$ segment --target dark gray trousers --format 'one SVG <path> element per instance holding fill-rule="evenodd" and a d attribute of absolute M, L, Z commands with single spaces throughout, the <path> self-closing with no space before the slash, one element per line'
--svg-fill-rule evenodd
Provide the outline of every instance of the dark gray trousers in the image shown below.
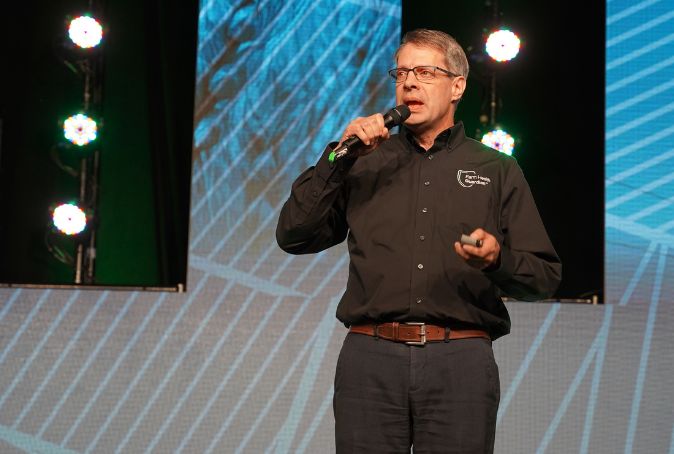
<path fill-rule="evenodd" d="M 481 454 L 493 452 L 496 418 L 500 395 L 499 376 L 490 341 L 478 338 L 429 343 L 424 346 L 410 346 L 360 334 L 348 333 L 337 361 L 333 407 L 335 418 L 336 446 L 338 454 L 361 453 L 409 454 L 412 446 L 414 454 L 433 453 Z"/>

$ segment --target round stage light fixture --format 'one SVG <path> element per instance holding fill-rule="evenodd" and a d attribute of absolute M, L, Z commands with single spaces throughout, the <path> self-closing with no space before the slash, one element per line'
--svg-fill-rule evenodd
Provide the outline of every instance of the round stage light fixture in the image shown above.
<path fill-rule="evenodd" d="M 503 62 L 511 60 L 516 57 L 519 52 L 521 42 L 518 36 L 510 30 L 505 29 L 501 29 L 490 34 L 486 42 L 486 52 L 491 58 L 498 62 Z"/>
<path fill-rule="evenodd" d="M 66 119 L 63 126 L 65 138 L 74 144 L 80 146 L 86 145 L 97 138 L 97 123 L 92 119 L 82 114 L 77 114 Z"/>
<path fill-rule="evenodd" d="M 483 135 L 481 142 L 486 145 L 498 151 L 511 156 L 514 150 L 514 138 L 504 130 L 500 129 L 495 129 Z"/>
<path fill-rule="evenodd" d="M 68 33 L 71 40 L 79 47 L 87 49 L 97 46 L 102 41 L 103 31 L 101 24 L 95 19 L 89 16 L 81 16 L 74 19 L 70 22 Z"/>
<path fill-rule="evenodd" d="M 87 221 L 85 212 L 74 204 L 69 203 L 60 205 L 54 209 L 52 216 L 54 226 L 62 233 L 68 235 L 75 235 L 81 233 L 86 226 Z"/>

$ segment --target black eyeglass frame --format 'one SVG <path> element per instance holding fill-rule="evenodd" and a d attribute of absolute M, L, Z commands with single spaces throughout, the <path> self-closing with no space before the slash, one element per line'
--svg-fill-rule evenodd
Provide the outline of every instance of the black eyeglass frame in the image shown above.
<path fill-rule="evenodd" d="M 440 70 L 440 71 L 445 73 L 451 77 L 459 77 L 459 75 L 453 73 L 443 68 L 435 66 L 425 65 L 421 65 L 413 68 L 394 68 L 389 70 L 388 73 L 395 83 L 397 84 L 405 82 L 408 77 L 410 72 L 414 72 L 415 76 L 420 81 L 426 81 L 435 79 L 435 74 L 436 70 Z M 433 69 L 433 77 L 430 79 L 420 79 L 416 71 L 420 68 Z M 404 79 L 398 81 L 397 73 L 400 71 L 405 71 L 406 75 Z"/>

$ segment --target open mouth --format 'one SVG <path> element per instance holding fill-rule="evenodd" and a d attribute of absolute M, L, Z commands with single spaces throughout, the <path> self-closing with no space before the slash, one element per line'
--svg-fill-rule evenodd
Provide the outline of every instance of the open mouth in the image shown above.
<path fill-rule="evenodd" d="M 409 101 L 405 101 L 405 104 L 411 109 L 409 110 L 414 110 L 422 106 L 423 106 L 423 102 L 416 100 L 407 100 Z"/>

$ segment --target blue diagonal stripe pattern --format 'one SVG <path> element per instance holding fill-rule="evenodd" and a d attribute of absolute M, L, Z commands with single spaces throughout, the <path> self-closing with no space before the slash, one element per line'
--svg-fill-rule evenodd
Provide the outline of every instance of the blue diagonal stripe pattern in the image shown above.
<path fill-rule="evenodd" d="M 608 341 L 610 326 L 614 310 L 614 306 L 606 305 L 604 317 L 604 322 L 601 328 L 601 336 L 597 347 L 595 360 L 595 367 L 592 379 L 591 388 L 586 410 L 585 420 L 579 453 L 582 454 L 589 452 L 589 444 L 594 424 L 595 416 L 598 400 L 599 390 L 602 378 L 602 374 Z"/>
<path fill-rule="evenodd" d="M 40 428 L 37 433 L 37 437 L 43 437 L 45 432 L 50 426 L 59 413 L 61 409 L 66 402 L 72 395 L 75 389 L 81 382 L 85 374 L 90 368 L 104 346 L 110 339 L 123 318 L 127 313 L 131 306 L 135 301 L 138 293 L 134 291 L 126 300 L 123 307 L 108 327 L 105 333 L 96 345 L 94 349 L 83 363 L 77 374 L 72 380 L 67 388 L 53 409 Z"/>
<path fill-rule="evenodd" d="M 82 334 L 88 327 L 93 318 L 98 312 L 108 296 L 110 292 L 104 291 L 99 296 L 98 300 L 74 333 L 48 373 L 34 392 L 31 398 L 17 418 L 17 420 L 13 428 L 17 429 L 45 388 L 51 381 L 56 373 L 60 368 L 65 358 L 75 347 Z"/>
<path fill-rule="evenodd" d="M 47 342 L 56 328 L 63 320 L 72 306 L 79 296 L 80 292 L 75 290 L 70 296 L 64 307 L 59 313 L 54 321 L 48 326 L 46 331 L 41 339 L 14 378 L 14 379 L 10 385 L 5 391 L 0 398 L 0 410 L 4 406 L 7 400 L 14 390 L 16 386 L 20 383 L 33 364 L 33 362 L 42 351 Z"/>
<path fill-rule="evenodd" d="M 607 24 L 609 25 L 613 24 L 618 21 L 628 17 L 648 7 L 663 0 L 646 0 L 635 4 L 631 6 L 620 11 L 615 11 L 611 8 L 609 8 L 609 13 L 607 17 Z"/>
<path fill-rule="evenodd" d="M 667 254 L 667 246 L 662 246 L 659 256 L 658 265 L 656 271 L 654 286 L 648 312 L 648 317 L 644 334 L 639 365 L 637 380 L 632 400 L 632 404 L 625 445 L 625 454 L 631 454 L 633 450 L 637 424 L 639 419 L 642 396 L 648 364 L 651 345 L 660 297 L 661 289 Z"/>
<path fill-rule="evenodd" d="M 671 42 L 674 38 L 674 3 L 660 0 L 647 0 L 634 3 L 621 1 L 607 3 L 606 92 L 606 245 L 605 272 L 609 278 L 606 290 L 606 300 L 624 306 L 630 301 L 650 301 L 653 282 L 652 273 L 646 272 L 646 266 L 655 249 L 664 245 L 671 249 L 673 236 L 667 232 L 668 223 L 674 219 L 674 191 L 672 185 L 674 158 L 671 142 L 674 131 L 674 58 L 671 51 Z"/>
<path fill-rule="evenodd" d="M 511 401 L 525 376 L 539 348 L 542 344 L 548 331 L 560 309 L 560 304 L 557 303 L 552 305 L 537 334 L 527 352 L 515 376 L 512 380 L 505 394 L 500 403 L 497 415 L 497 427 L 500 425 Z"/>
<path fill-rule="evenodd" d="M 45 454 L 76 454 L 78 452 L 62 448 L 53 444 L 39 439 L 29 434 L 26 434 L 4 426 L 0 425 L 0 439 L 8 443 L 16 448 L 28 453 Z"/>
<path fill-rule="evenodd" d="M 541 454 L 545 452 L 550 444 L 564 415 L 566 414 L 571 401 L 575 395 L 580 384 L 584 378 L 593 360 L 597 362 L 597 352 L 605 345 L 610 326 L 612 310 L 606 310 L 604 313 L 604 320 L 602 326 L 598 331 L 596 336 L 592 344 L 588 350 L 569 387 L 563 398 L 536 451 L 537 454 Z M 602 368 L 596 368 L 594 373 L 599 373 Z M 588 410 L 593 410 L 590 406 Z"/>
<path fill-rule="evenodd" d="M 15 333 L 8 344 L 5 347 L 0 355 L 0 365 L 2 365 L 8 355 L 31 324 L 35 316 L 49 299 L 52 291 L 48 290 L 41 294 L 37 302 L 33 307 L 26 318 L 22 323 L 19 329 Z"/>
<path fill-rule="evenodd" d="M 301 418 L 304 414 L 309 395 L 315 393 L 319 370 L 325 358 L 330 338 L 337 323 L 334 316 L 338 300 L 333 298 L 317 328 L 318 340 L 312 346 L 311 355 L 304 369 L 302 379 L 299 384 L 286 418 L 275 438 L 277 442 L 275 446 L 276 453 L 291 452 L 292 441 L 298 433 L 298 429 Z M 251 439 L 254 432 L 250 430 L 246 438 Z M 322 419 L 319 413 L 311 419 Z M 243 442 L 238 449 L 246 446 Z"/>

